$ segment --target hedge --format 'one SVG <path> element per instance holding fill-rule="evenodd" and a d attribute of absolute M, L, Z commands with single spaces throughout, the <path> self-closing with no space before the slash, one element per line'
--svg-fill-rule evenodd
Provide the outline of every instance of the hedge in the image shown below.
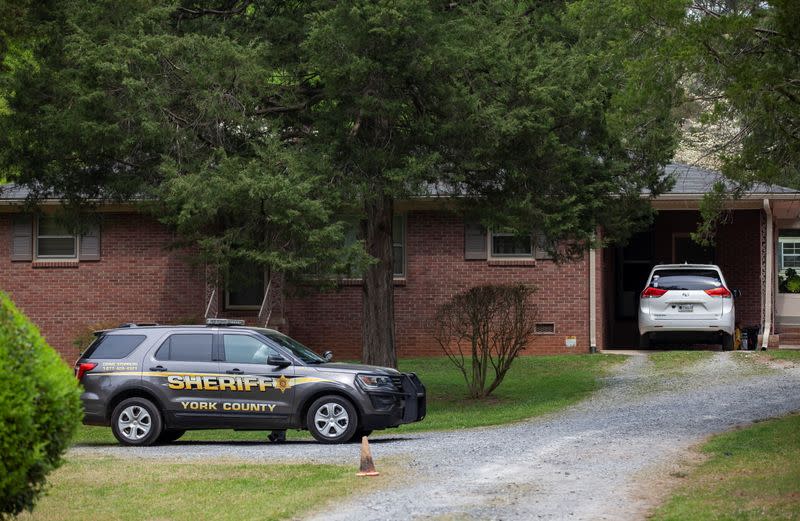
<path fill-rule="evenodd" d="M 79 386 L 71 370 L 41 336 L 38 330 L 14 305 L 7 295 L 0 291 L 0 366 L 4 375 L 0 379 L 0 518 L 7 519 L 25 510 L 31 510 L 36 501 L 44 491 L 47 474 L 61 465 L 63 455 L 82 417 Z"/>

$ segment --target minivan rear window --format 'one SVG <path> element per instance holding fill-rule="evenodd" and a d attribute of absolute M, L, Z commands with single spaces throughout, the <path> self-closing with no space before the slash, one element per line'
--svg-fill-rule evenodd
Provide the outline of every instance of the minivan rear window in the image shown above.
<path fill-rule="evenodd" d="M 650 287 L 660 288 L 666 290 L 704 290 L 716 288 L 722 286 L 721 278 L 718 272 L 714 270 L 700 270 L 679 269 L 677 270 L 659 270 L 655 271 L 650 282 Z"/>
<path fill-rule="evenodd" d="M 109 359 L 120 359 L 128 356 L 146 339 L 146 335 L 121 335 L 105 334 L 97 338 L 89 347 L 83 355 L 84 358 Z"/>

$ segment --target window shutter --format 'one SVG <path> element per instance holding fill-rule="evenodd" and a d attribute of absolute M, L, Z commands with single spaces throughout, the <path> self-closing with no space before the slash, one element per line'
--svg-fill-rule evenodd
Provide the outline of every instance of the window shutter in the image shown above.
<path fill-rule="evenodd" d="M 93 224 L 88 226 L 80 238 L 79 249 L 79 259 L 82 261 L 100 261 L 100 234 L 99 225 Z"/>
<path fill-rule="evenodd" d="M 468 260 L 487 260 L 487 247 L 486 230 L 482 225 L 475 223 L 465 222 L 464 229 L 464 258 Z"/>
<path fill-rule="evenodd" d="M 12 236 L 11 261 L 31 261 L 33 257 L 33 223 L 32 216 L 28 215 L 15 215 L 12 220 Z"/>

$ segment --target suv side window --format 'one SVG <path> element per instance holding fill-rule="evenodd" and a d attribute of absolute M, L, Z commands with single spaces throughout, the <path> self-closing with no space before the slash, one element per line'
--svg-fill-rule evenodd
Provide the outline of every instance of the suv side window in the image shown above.
<path fill-rule="evenodd" d="M 97 338 L 90 346 L 82 356 L 86 358 L 107 359 L 121 359 L 128 356 L 146 339 L 146 335 L 123 335 L 106 334 Z"/>
<path fill-rule="evenodd" d="M 212 362 L 213 334 L 173 334 L 164 341 L 156 353 L 155 358 L 161 360 L 199 362 Z"/>
<path fill-rule="evenodd" d="M 223 334 L 223 346 L 225 361 L 231 363 L 241 363 L 266 364 L 269 356 L 277 354 L 275 350 L 256 338 L 247 335 L 235 334 Z"/>

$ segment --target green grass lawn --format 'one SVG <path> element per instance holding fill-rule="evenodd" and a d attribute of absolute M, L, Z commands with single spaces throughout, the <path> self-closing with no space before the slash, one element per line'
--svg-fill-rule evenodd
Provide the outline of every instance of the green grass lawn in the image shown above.
<path fill-rule="evenodd" d="M 448 359 L 442 357 L 401 360 L 400 370 L 416 372 L 426 386 L 428 398 L 428 414 L 424 421 L 379 433 L 392 435 L 427 430 L 437 430 L 484 426 L 506 423 L 532 417 L 561 409 L 582 399 L 601 386 L 601 380 L 612 366 L 626 359 L 624 355 L 595 355 L 530 356 L 517 359 L 500 387 L 486 400 L 473 400 L 466 397 L 466 386 L 461 375 Z M 264 441 L 267 433 L 259 431 L 206 430 L 189 432 L 180 440 L 207 441 Z M 109 428 L 82 426 L 74 442 L 84 444 L 107 444 L 116 443 Z M 311 439 L 307 433 L 289 431 L 288 439 Z"/>
<path fill-rule="evenodd" d="M 688 368 L 695 364 L 711 358 L 714 354 L 710 351 L 681 351 L 673 351 L 655 352 L 650 355 L 650 361 L 652 362 L 654 370 L 659 373 L 683 373 Z"/>
<path fill-rule="evenodd" d="M 376 482 L 355 477 L 356 469 L 342 466 L 322 465 L 251 464 L 232 462 L 215 463 L 160 461 L 145 462 L 133 459 L 99 458 L 73 458 L 48 478 L 48 493 L 37 505 L 32 514 L 24 513 L 16 519 L 27 521 L 59 521 L 96 519 L 126 521 L 181 519 L 205 519 L 243 521 L 293 519 L 330 501 L 370 487 Z"/>
<path fill-rule="evenodd" d="M 800 362 L 800 350 L 770 350 L 765 352 L 761 352 L 763 355 L 773 359 Z"/>
<path fill-rule="evenodd" d="M 763 422 L 747 428 L 716 436 L 700 449 L 710 458 L 688 474 L 685 482 L 664 505 L 655 512 L 653 519 L 659 521 L 686 520 L 791 520 L 800 519 L 800 415 L 793 415 L 785 418 Z"/>

